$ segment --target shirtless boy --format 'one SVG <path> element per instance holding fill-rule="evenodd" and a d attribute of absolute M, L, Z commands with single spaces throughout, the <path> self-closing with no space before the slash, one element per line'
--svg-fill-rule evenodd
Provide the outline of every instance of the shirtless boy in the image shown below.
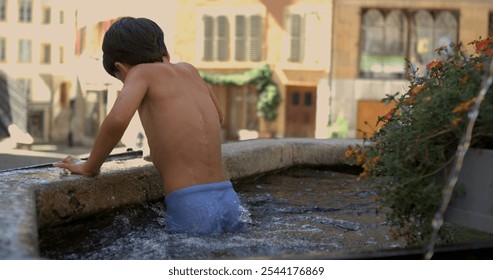
<path fill-rule="evenodd" d="M 223 118 L 216 99 L 210 88 L 201 78 L 198 72 L 192 65 L 185 63 L 170 64 L 170 57 L 165 45 L 163 32 L 159 26 L 149 19 L 125 17 L 115 22 L 106 33 L 103 42 L 103 66 L 108 73 L 123 82 L 123 87 L 114 104 L 101 126 L 87 161 L 78 162 L 74 157 L 69 156 L 53 166 L 67 169 L 72 173 L 91 177 L 98 175 L 101 166 L 112 150 L 119 141 L 136 111 L 138 111 L 149 145 L 151 158 L 162 180 L 167 208 L 167 229 L 172 232 L 183 232 L 201 234 L 241 231 L 245 225 L 239 220 L 240 212 L 239 199 L 229 180 L 222 163 L 220 131 Z"/>

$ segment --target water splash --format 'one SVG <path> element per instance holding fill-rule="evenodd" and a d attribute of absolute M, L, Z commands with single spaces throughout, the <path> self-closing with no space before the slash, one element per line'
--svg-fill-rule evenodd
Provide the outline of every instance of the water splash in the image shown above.
<path fill-rule="evenodd" d="M 247 223 L 248 230 L 244 232 L 196 236 L 184 234 L 170 234 L 165 231 L 166 207 L 162 200 L 100 214 L 86 220 L 63 226 L 45 229 L 40 232 L 40 251 L 43 258 L 52 259 L 82 259 L 87 260 L 110 259 L 218 259 L 293 256 L 359 250 L 377 250 L 404 246 L 404 242 L 393 240 L 389 233 L 389 227 L 377 213 L 377 206 L 371 203 L 373 195 L 361 195 L 362 192 L 373 193 L 374 187 L 364 182 L 355 180 L 356 176 L 329 171 L 297 168 L 278 174 L 267 175 L 258 179 L 262 183 L 261 188 L 257 180 L 234 183 L 243 205 L 241 220 Z"/>
<path fill-rule="evenodd" d="M 468 150 L 471 143 L 472 133 L 475 123 L 479 114 L 481 104 L 486 94 L 493 82 L 493 59 L 490 58 L 490 62 L 486 63 L 485 72 L 479 93 L 468 115 L 468 123 L 465 132 L 461 138 L 456 153 L 452 171 L 449 176 L 446 185 L 443 190 L 443 196 L 441 205 L 435 214 L 432 223 L 433 230 L 428 244 L 426 250 L 427 250 L 424 257 L 428 260 L 432 258 L 434 253 L 434 249 L 437 239 L 439 231 L 444 221 L 444 216 L 453 193 L 454 188 L 458 181 L 460 172 L 462 168 L 464 158 Z"/>

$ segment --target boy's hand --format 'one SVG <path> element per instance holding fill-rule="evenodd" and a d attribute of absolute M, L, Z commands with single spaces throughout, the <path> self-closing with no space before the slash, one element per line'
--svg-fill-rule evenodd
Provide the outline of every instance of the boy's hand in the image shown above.
<path fill-rule="evenodd" d="M 60 162 L 58 163 L 54 163 L 53 166 L 56 167 L 67 169 L 69 171 L 73 174 L 78 174 L 83 175 L 88 177 L 92 177 L 98 175 L 98 172 L 90 172 L 86 170 L 85 169 L 85 161 L 80 160 L 80 159 L 73 156 L 68 156 Z"/>

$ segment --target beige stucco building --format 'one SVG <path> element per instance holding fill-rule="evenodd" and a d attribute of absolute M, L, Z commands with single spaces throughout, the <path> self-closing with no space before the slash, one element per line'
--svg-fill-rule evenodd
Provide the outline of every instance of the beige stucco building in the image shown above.
<path fill-rule="evenodd" d="M 75 7 L 73 1 L 55 0 L 0 0 L 0 71 L 3 72 L 8 85 L 2 93 L 2 101 L 5 105 L 3 113 L 5 122 L 13 117 L 8 115 L 17 114 L 17 125 L 23 130 L 29 132 L 36 142 L 63 141 L 67 140 L 68 126 L 68 121 L 70 114 L 70 99 L 74 92 L 74 85 L 75 73 L 73 67 L 73 58 L 75 34 L 74 24 L 75 20 Z"/>
<path fill-rule="evenodd" d="M 489 0 L 329 0 L 186 0 L 158 1 L 154 0 L 126 1 L 0 0 L 0 18 L 4 2 L 6 19 L 0 19 L 0 68 L 14 79 L 32 78 L 29 112 L 30 123 L 43 123 L 39 126 L 29 125 L 30 132 L 39 141 L 64 142 L 70 130 L 76 144 L 91 144 L 100 124 L 121 88 L 121 83 L 104 72 L 101 59 L 101 44 L 104 33 L 115 19 L 122 16 L 149 17 L 162 27 L 172 62 L 184 61 L 195 65 L 203 74 L 231 81 L 227 83 L 210 82 L 226 116 L 222 137 L 226 141 L 256 137 L 362 137 L 361 131 L 371 132 L 377 117 L 389 110 L 380 101 L 385 95 L 405 91 L 408 85 L 406 59 L 422 74 L 428 61 L 437 57 L 434 51 L 438 46 L 470 41 L 493 34 L 493 2 Z M 272 73 L 271 80 L 276 84 L 281 102 L 275 110 L 277 117 L 270 122 L 259 116 L 259 108 L 265 100 L 258 79 L 245 83 L 241 79 L 267 66 Z M 19 63 L 20 41 L 32 37 L 32 56 L 30 62 Z M 32 3 L 32 23 L 19 22 L 19 3 Z M 125 144 L 132 145 L 141 129 L 136 118 L 124 137 Z M 49 65 L 45 63 L 48 41 L 51 46 Z M 49 24 L 45 23 L 47 14 L 51 15 Z M 64 24 L 59 23 L 62 14 Z"/>
<path fill-rule="evenodd" d="M 176 25 L 175 53 L 180 59 L 191 63 L 204 72 L 224 75 L 239 74 L 252 69 L 257 69 L 267 64 L 272 71 L 272 79 L 279 87 L 281 103 L 277 110 L 277 117 L 275 121 L 269 122 L 257 117 L 258 92 L 255 86 L 248 85 L 240 86 L 214 85 L 213 89 L 218 97 L 226 117 L 224 128 L 224 138 L 228 140 L 242 139 L 241 132 L 253 132 L 252 135 L 286 137 L 313 137 L 317 134 L 325 134 L 316 130 L 318 126 L 325 128 L 328 121 L 328 77 L 331 63 L 332 1 L 323 0 L 301 1 L 282 0 L 274 1 L 246 0 L 226 1 L 184 1 L 179 1 Z"/>
<path fill-rule="evenodd" d="M 378 116 L 389 110 L 379 101 L 387 95 L 405 91 L 408 87 L 406 58 L 423 72 L 426 62 L 437 57 L 434 50 L 440 46 L 472 41 L 492 34 L 493 2 L 486 0 L 465 1 L 393 0 L 289 0 L 267 1 L 256 0 L 216 1 L 179 1 L 176 24 L 175 53 L 180 59 L 191 63 L 204 72 L 225 75 L 239 73 L 260 67 L 264 64 L 269 65 L 273 73 L 273 79 L 278 85 L 282 101 L 277 110 L 278 116 L 272 123 L 256 118 L 255 106 L 259 96 L 254 86 L 213 85 L 227 116 L 225 128 L 225 139 L 239 139 L 242 130 L 256 131 L 261 135 L 284 137 L 362 137 L 362 131 L 372 132 Z"/>

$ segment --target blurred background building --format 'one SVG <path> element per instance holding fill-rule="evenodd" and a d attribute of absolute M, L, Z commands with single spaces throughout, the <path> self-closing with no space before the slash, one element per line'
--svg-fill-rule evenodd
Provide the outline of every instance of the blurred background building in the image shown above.
<path fill-rule="evenodd" d="M 59 141 L 66 138 L 66 128 L 69 117 L 70 100 L 75 88 L 74 80 L 76 76 L 73 66 L 75 32 L 74 34 L 75 12 L 75 3 L 71 1 L 0 0 L 0 104 L 0 135 L 5 137 L 9 134 L 8 127 L 14 125 L 21 131 L 29 133 L 35 142 Z"/>
<path fill-rule="evenodd" d="M 102 66 L 101 42 L 105 32 L 117 18 L 123 16 L 146 17 L 158 23 L 164 30 L 166 43 L 173 62 L 185 61 L 195 65 L 203 74 L 215 77 L 211 84 L 226 115 L 223 131 L 224 141 L 261 137 L 360 137 L 375 130 L 377 117 L 385 114 L 390 108 L 379 101 L 387 95 L 406 91 L 408 86 L 407 59 L 421 76 L 425 74 L 427 61 L 440 57 L 434 49 L 460 42 L 466 43 L 493 34 L 493 1 L 487 0 L 220 0 L 127 1 L 107 0 L 0 0 L 0 67 L 1 75 L 0 137 L 7 135 L 6 128 L 14 122 L 38 142 L 68 143 L 72 145 L 90 145 L 104 117 L 118 94 L 122 83 L 106 74 Z M 271 80 L 276 84 L 281 102 L 275 109 L 276 119 L 259 118 L 259 107 L 269 96 L 259 96 L 259 82 L 242 82 L 242 77 L 258 73 L 267 68 L 272 73 Z M 128 146 L 138 146 L 145 142 L 137 117 L 121 141 Z M 14 111 L 26 117 L 14 116 Z M 472 46 L 465 47 L 472 54 Z M 441 54 L 446 55 L 447 47 Z"/>

